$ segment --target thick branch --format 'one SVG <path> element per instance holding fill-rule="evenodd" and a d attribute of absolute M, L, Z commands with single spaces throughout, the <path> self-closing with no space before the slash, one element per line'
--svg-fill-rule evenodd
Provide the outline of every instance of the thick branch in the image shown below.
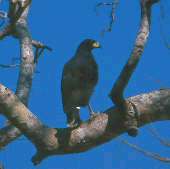
<path fill-rule="evenodd" d="M 33 51 L 32 46 L 32 40 L 29 33 L 27 25 L 27 18 L 29 7 L 25 8 L 28 4 L 25 4 L 24 8 L 21 8 L 26 10 L 22 10 L 22 16 L 20 12 L 18 12 L 18 17 L 20 14 L 20 18 L 17 18 L 17 23 L 12 26 L 13 31 L 15 31 L 15 36 L 19 39 L 21 52 L 21 62 L 20 67 L 19 78 L 17 83 L 17 87 L 16 94 L 25 105 L 27 106 L 30 92 L 32 84 L 32 80 L 35 68 Z M 2 147 L 8 144 L 15 139 L 22 135 L 22 133 L 15 127 L 10 125 L 5 127 L 0 130 L 0 147 Z M 16 7 L 15 2 L 11 2 L 9 16 L 15 18 L 15 13 Z M 27 2 L 31 2 L 30 0 Z"/>
<path fill-rule="evenodd" d="M 16 127 L 20 129 L 25 136 L 36 146 L 38 153 L 34 156 L 33 161 L 36 164 L 48 156 L 53 155 L 60 154 L 77 153 L 86 151 L 99 145 L 111 140 L 126 131 L 123 122 L 122 114 L 118 108 L 111 108 L 100 114 L 96 117 L 89 121 L 85 122 L 79 127 L 75 129 L 66 128 L 62 129 L 57 128 L 57 129 L 50 128 L 41 123 L 20 101 L 10 90 L 1 85 L 0 86 L 0 110 Z M 170 89 L 161 90 L 152 92 L 147 94 L 144 94 L 129 98 L 128 100 L 133 101 L 140 113 L 139 116 L 139 126 L 142 126 L 151 122 L 162 120 L 166 120 L 170 119 Z"/>
<path fill-rule="evenodd" d="M 10 32 L 13 31 L 13 35 L 18 38 L 20 42 L 21 54 L 21 62 L 20 67 L 19 78 L 17 83 L 17 87 L 16 94 L 25 105 L 27 106 L 30 92 L 31 91 L 33 74 L 34 74 L 38 58 L 34 58 L 33 53 L 32 45 L 37 48 L 39 48 L 46 49 L 50 51 L 52 50 L 49 46 L 45 45 L 42 43 L 31 39 L 27 24 L 27 18 L 29 7 L 29 5 L 26 9 L 26 6 L 32 1 L 30 0 L 26 1 L 28 2 L 24 1 L 22 2 L 27 2 L 20 7 L 25 10 L 18 12 L 17 11 L 18 16 L 16 18 L 17 3 L 17 1 L 11 1 L 9 11 L 9 17 L 11 17 L 11 25 L 9 25 L 9 31 L 5 31 L 8 33 L 3 33 L 2 37 L 0 31 L 0 38 L 3 38 L 8 35 L 12 33 Z M 23 134 L 14 126 L 10 125 L 5 127 L 0 130 L 0 148 L 5 146 Z M 14 24 L 14 21 L 16 22 L 18 23 Z M 19 19 L 18 17 L 19 15 L 20 17 Z M 21 0 L 20 3 L 22 3 Z"/>
<path fill-rule="evenodd" d="M 155 3 L 159 1 L 157 0 L 141 0 L 141 23 L 139 33 L 138 33 L 134 47 L 134 48 L 129 59 L 121 72 L 121 73 L 115 83 L 110 93 L 110 97 L 115 104 L 118 105 L 122 105 L 122 102 L 124 102 L 124 96 L 123 98 L 124 91 L 131 77 L 137 66 L 142 54 L 144 50 L 145 44 L 146 44 L 150 29 L 151 11 L 151 6 Z"/>
<path fill-rule="evenodd" d="M 34 74 L 34 56 L 32 46 L 32 40 L 28 31 L 26 23 L 23 23 L 23 19 L 22 22 L 18 22 L 16 28 L 16 32 L 18 36 L 20 42 L 21 50 L 21 61 L 19 77 L 16 93 L 17 95 L 22 101 L 25 105 L 27 105 L 30 91 L 31 90 L 33 74 Z"/>

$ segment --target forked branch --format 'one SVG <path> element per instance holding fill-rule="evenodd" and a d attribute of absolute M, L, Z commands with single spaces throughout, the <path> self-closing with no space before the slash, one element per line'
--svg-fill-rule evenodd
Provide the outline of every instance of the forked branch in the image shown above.
<path fill-rule="evenodd" d="M 151 0 L 140 0 L 141 8 L 141 22 L 139 31 L 131 54 L 127 62 L 123 68 L 118 78 L 114 84 L 112 89 L 109 95 L 112 101 L 115 105 L 119 107 L 124 116 L 122 117 L 126 120 L 124 120 L 124 125 L 126 126 L 128 134 L 131 136 L 137 136 L 138 132 L 138 115 L 139 111 L 136 109 L 135 105 L 131 102 L 126 102 L 124 98 L 124 93 L 125 89 L 129 82 L 131 77 L 137 66 L 139 62 L 149 35 L 150 30 L 151 18 L 151 13 L 152 5 L 159 1 Z"/>

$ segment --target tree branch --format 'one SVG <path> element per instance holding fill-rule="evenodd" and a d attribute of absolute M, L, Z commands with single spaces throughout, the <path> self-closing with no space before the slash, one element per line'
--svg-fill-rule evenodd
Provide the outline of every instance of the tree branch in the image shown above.
<path fill-rule="evenodd" d="M 110 19 L 110 21 L 108 27 L 104 29 L 101 33 L 103 35 L 107 32 L 111 32 L 113 24 L 114 24 L 115 18 L 115 14 L 117 6 L 118 6 L 119 0 L 113 0 L 113 2 L 101 2 L 96 5 L 96 11 L 97 13 L 97 9 L 100 7 L 107 6 L 111 6 Z"/>
<path fill-rule="evenodd" d="M 38 41 L 32 40 L 32 45 L 36 48 L 35 53 L 34 59 L 34 63 L 37 64 L 40 57 L 44 51 L 45 49 L 49 51 L 52 51 L 52 48 L 48 47 L 50 46 L 45 45 L 42 43 Z"/>
<path fill-rule="evenodd" d="M 78 153 L 83 152 L 102 144 L 111 140 L 123 133 L 126 129 L 123 124 L 122 112 L 120 114 L 120 109 L 112 107 L 90 120 L 81 124 L 78 128 L 74 129 L 66 128 L 50 128 L 46 126 L 24 106 L 16 96 L 8 89 L 2 85 L 0 85 L 0 110 L 16 127 L 20 129 L 25 136 L 34 144 L 37 149 L 37 153 L 32 160 L 34 164 L 37 164 L 47 157 L 51 155 L 61 154 Z M 140 112 L 139 119 L 139 126 L 145 125 L 151 122 L 162 120 L 166 120 L 170 119 L 170 92 L 169 88 L 164 90 L 160 90 L 145 94 L 138 95 L 134 97 L 129 98 L 128 100 L 133 102 Z"/>
<path fill-rule="evenodd" d="M 122 140 L 122 144 L 123 143 L 134 149 L 139 152 L 144 154 L 144 155 L 152 158 L 158 160 L 162 162 L 170 163 L 170 158 L 165 157 L 161 157 L 159 154 L 148 151 L 145 150 L 136 145 L 130 143 L 125 140 Z"/>
<path fill-rule="evenodd" d="M 9 9 L 8 16 L 9 16 L 11 25 L 15 25 L 18 21 L 20 19 L 24 17 L 22 16 L 26 8 L 30 5 L 32 0 L 11 0 L 9 5 Z M 26 16 L 27 18 L 27 13 Z"/>
<path fill-rule="evenodd" d="M 17 87 L 16 94 L 22 101 L 26 106 L 28 103 L 29 94 L 31 89 L 32 84 L 32 80 L 35 68 L 34 61 L 34 56 L 32 46 L 32 40 L 29 32 L 27 26 L 26 18 L 28 13 L 28 8 L 27 8 L 22 15 L 22 16 L 17 22 L 15 30 L 16 30 L 16 34 L 20 42 L 21 50 L 21 60 L 19 77 Z"/>
<path fill-rule="evenodd" d="M 15 68 L 19 66 L 19 64 L 0 64 L 0 67 L 3 68 Z"/>
<path fill-rule="evenodd" d="M 26 8 L 30 5 L 31 1 L 32 0 L 19 0 L 21 1 L 15 0 L 10 0 L 9 3 L 10 1 L 9 5 L 9 9 L 8 16 L 10 20 L 10 22 L 0 33 L 0 40 L 1 40 L 7 36 L 12 35 L 10 34 L 14 34 L 15 31 L 14 31 L 16 27 L 15 28 L 17 21 L 19 24 L 18 20 L 21 19 L 25 19 L 25 23 L 26 22 L 27 12 L 25 12 L 26 10 Z M 26 13 L 26 16 L 25 14 L 23 13 Z M 25 17 L 23 16 L 25 15 Z"/>
<path fill-rule="evenodd" d="M 49 50 L 47 51 L 52 51 L 52 48 L 38 41 L 34 40 L 32 40 L 32 45 L 36 48 L 41 48 Z"/>
<path fill-rule="evenodd" d="M 139 32 L 136 39 L 135 44 L 130 57 L 125 65 L 122 70 L 111 91 L 109 95 L 113 103 L 117 105 L 123 114 L 124 116 L 123 118 L 125 119 L 124 124 L 126 126 L 128 134 L 131 136 L 137 136 L 138 132 L 138 110 L 137 110 L 132 102 L 126 102 L 124 98 L 124 93 L 125 89 L 128 84 L 131 77 L 137 66 L 139 62 L 149 35 L 150 30 L 151 16 L 151 8 L 153 4 L 159 1 L 160 0 L 140 0 L 141 8 L 141 22 Z"/>
<path fill-rule="evenodd" d="M 17 12 L 17 1 L 11 1 L 9 9 L 9 14 L 8 14 L 11 19 L 11 23 L 10 24 L 4 31 L 0 32 L 0 39 L 2 39 L 6 36 L 11 34 L 11 33 L 16 36 L 15 37 L 19 39 L 20 43 L 21 53 L 21 60 L 19 76 L 17 84 L 16 94 L 23 103 L 27 106 L 29 97 L 29 94 L 31 90 L 32 85 L 33 75 L 35 72 L 36 65 L 39 58 L 40 57 L 34 58 L 33 52 L 32 45 L 37 48 L 47 49 L 47 50 L 51 51 L 52 49 L 48 46 L 43 44 L 43 43 L 33 40 L 32 39 L 29 32 L 27 24 L 27 18 L 29 7 L 31 0 L 28 0 L 25 4 L 20 1 L 21 5 L 20 8 L 25 9 L 21 11 L 23 12 Z M 6 126 L 0 130 L 0 148 L 5 146 L 22 135 L 22 134 L 16 127 L 11 125 L 7 126 Z M 16 17 L 16 13 L 17 13 L 17 17 Z M 36 58 L 36 62 L 34 62 L 35 60 Z M 25 2 L 24 0 L 22 1 Z"/>
<path fill-rule="evenodd" d="M 21 136 L 21 134 L 20 130 L 15 127 L 15 126 L 10 125 L 5 127 L 1 129 L 0 130 L 0 149 L 4 148 L 5 146 L 15 140 L 20 136 Z"/>
<path fill-rule="evenodd" d="M 152 127 L 152 129 L 150 126 L 149 130 L 154 137 L 163 145 L 169 147 L 170 147 L 170 141 L 165 139 L 166 138 L 161 137 L 159 133 Z"/>
<path fill-rule="evenodd" d="M 138 33 L 134 47 L 134 48 L 129 59 L 121 72 L 112 89 L 109 95 L 112 101 L 117 105 L 123 105 L 124 103 L 124 96 L 123 98 L 124 91 L 131 77 L 137 66 L 143 52 L 150 30 L 151 10 L 151 6 L 155 3 L 159 1 L 160 0 L 141 0 L 141 21 L 139 33 Z"/>
<path fill-rule="evenodd" d="M 36 65 L 34 62 L 34 56 L 32 46 L 32 41 L 27 25 L 27 17 L 29 8 L 29 4 L 31 1 L 29 0 L 24 6 L 24 11 L 23 9 L 22 13 L 18 12 L 18 17 L 20 14 L 20 18 L 15 19 L 15 25 L 14 23 L 14 19 L 12 18 L 16 18 L 16 11 L 17 1 L 11 1 L 9 11 L 9 17 L 11 17 L 11 22 L 8 28 L 5 32 L 5 33 L 0 34 L 0 38 L 2 38 L 6 36 L 6 35 L 10 35 L 12 31 L 19 40 L 20 44 L 21 52 L 21 60 L 19 76 L 17 84 L 16 94 L 19 99 L 27 106 L 30 92 L 32 84 L 32 80 Z M 0 147 L 4 147 L 5 146 L 15 139 L 16 139 L 23 134 L 15 127 L 11 125 L 5 127 L 0 130 Z M 22 1 L 25 2 L 24 0 Z M 22 9 L 22 4 L 21 7 Z"/>

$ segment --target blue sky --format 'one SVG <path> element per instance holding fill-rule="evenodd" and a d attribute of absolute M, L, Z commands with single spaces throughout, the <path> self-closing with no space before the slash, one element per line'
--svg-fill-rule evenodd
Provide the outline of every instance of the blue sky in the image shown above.
<path fill-rule="evenodd" d="M 105 34 L 104 38 L 100 34 L 101 30 L 109 23 L 109 8 L 101 9 L 99 15 L 94 12 L 94 8 L 98 0 L 76 0 L 72 1 L 40 1 L 33 1 L 29 17 L 29 26 L 33 38 L 42 42 L 52 47 L 54 51 L 51 53 L 46 51 L 40 60 L 37 69 L 40 73 L 35 74 L 31 93 L 29 106 L 31 111 L 35 113 L 42 121 L 52 127 L 66 127 L 66 119 L 62 109 L 60 85 L 62 69 L 67 60 L 74 55 L 75 50 L 81 41 L 87 38 L 97 39 L 102 45 L 102 49 L 98 49 L 94 51 L 95 58 L 99 66 L 100 72 L 99 82 L 91 99 L 91 103 L 95 111 L 102 111 L 113 105 L 108 96 L 113 84 L 130 54 L 139 27 L 140 11 L 139 0 L 134 1 L 130 3 L 127 1 L 121 1 L 117 9 L 116 20 L 112 32 Z M 126 134 L 108 143 L 87 152 L 81 154 L 60 156 L 54 156 L 47 159 L 40 164 L 36 169 L 150 169 L 168 169 L 170 164 L 162 163 L 144 156 L 120 142 L 121 139 L 125 139 L 132 143 L 139 145 L 147 150 L 156 152 L 164 156 L 170 156 L 170 150 L 166 147 L 162 146 L 151 134 L 148 130 L 149 125 L 140 129 L 139 137 L 131 138 Z M 140 93 L 147 92 L 161 88 L 170 86 L 170 80 L 168 74 L 170 63 L 170 51 L 164 46 L 160 32 L 160 5 L 155 5 L 153 9 L 151 33 L 143 55 L 138 67 L 133 76 L 126 90 L 126 97 L 132 96 Z M 0 154 L 0 159 L 4 164 L 6 169 L 35 169 L 30 160 L 36 151 L 34 147 L 27 139 L 23 138 L 14 142 L 5 148 Z M 0 46 L 1 56 L 0 63 L 5 64 L 11 63 L 12 58 L 19 57 L 19 46 L 16 39 L 8 38 L 2 42 Z M 0 69 L 0 82 L 15 91 L 18 74 L 18 69 Z M 168 121 L 155 123 L 153 125 L 163 137 L 170 139 L 170 135 L 168 131 L 170 125 Z M 163 22 L 164 30 L 167 40 L 169 35 L 170 19 L 168 15 Z M 82 109 L 81 115 L 84 120 L 88 118 L 88 114 L 86 109 Z M 166 1 L 162 4 L 167 5 L 165 11 L 170 4 Z M 1 116 L 1 125 L 5 119 Z M 4 0 L 4 6 L 8 2 Z M 166 11 L 167 16 L 169 11 Z"/>

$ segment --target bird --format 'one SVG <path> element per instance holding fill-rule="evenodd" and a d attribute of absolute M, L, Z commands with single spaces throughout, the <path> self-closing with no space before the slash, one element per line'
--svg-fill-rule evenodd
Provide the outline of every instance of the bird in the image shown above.
<path fill-rule="evenodd" d="M 91 117 L 95 114 L 91 107 L 89 103 L 90 98 L 92 95 L 95 87 L 98 81 L 98 66 L 96 62 L 92 53 L 92 50 L 96 48 L 100 48 L 101 47 L 99 42 L 95 40 L 91 39 L 86 39 L 81 42 L 76 51 L 74 56 L 65 64 L 63 69 L 62 76 L 61 85 L 62 101 L 64 113 L 66 114 L 68 126 L 72 128 L 79 126 L 81 123 L 80 112 L 80 108 L 83 107 L 88 106 L 88 108 L 90 113 L 90 117 Z"/>

